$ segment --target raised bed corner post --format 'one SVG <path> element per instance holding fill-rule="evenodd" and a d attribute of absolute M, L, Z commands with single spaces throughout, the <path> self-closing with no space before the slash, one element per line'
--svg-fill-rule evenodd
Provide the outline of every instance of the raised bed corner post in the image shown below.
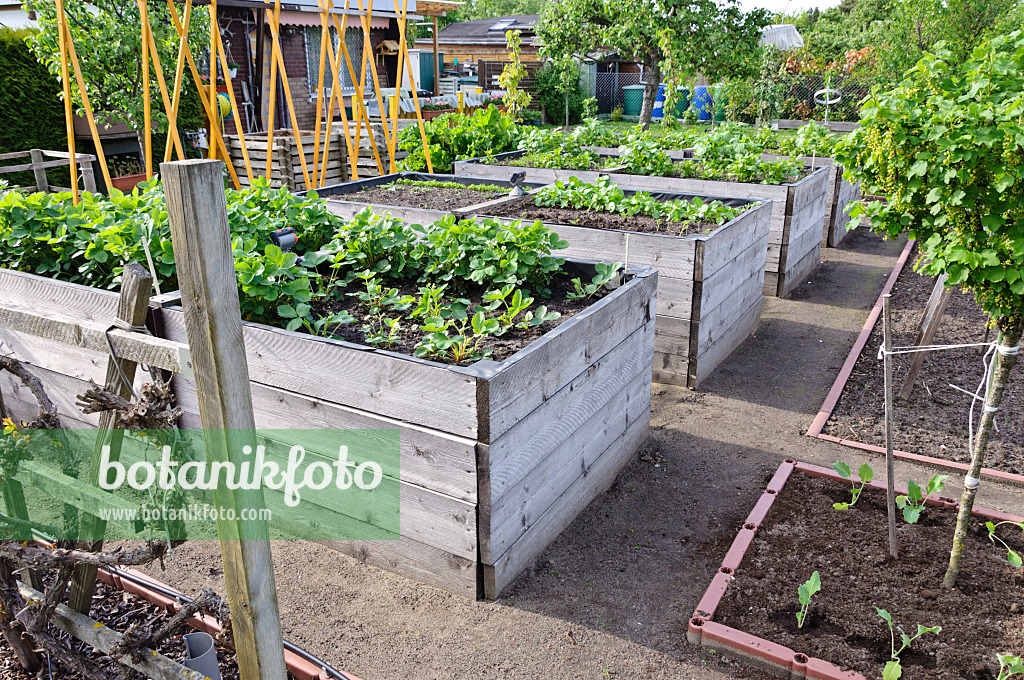
<path fill-rule="evenodd" d="M 125 267 L 115 323 L 130 330 L 144 328 L 153 281 L 152 275 L 138 263 L 132 262 Z M 116 428 L 117 411 L 106 411 L 101 414 L 98 429 L 104 435 L 97 437 L 89 474 L 89 484 L 98 485 L 101 472 L 100 464 L 102 447 L 109 444 L 109 460 L 119 460 L 124 431 Z M 69 606 L 79 613 L 89 614 L 96 581 L 96 567 L 91 565 L 78 565 L 75 569 L 69 595 Z M 137 368 L 136 362 L 112 357 L 108 358 L 104 389 L 128 400 L 132 395 L 132 388 Z M 98 517 L 86 514 L 82 517 L 81 548 L 94 552 L 102 549 L 103 539 L 91 539 L 103 535 L 107 523 Z"/>
<path fill-rule="evenodd" d="M 1024 328 L 1024 319 L 1018 318 L 1007 320 L 1006 327 L 1000 326 L 990 381 L 987 387 L 982 419 L 974 441 L 970 467 L 964 478 L 964 484 L 947 572 L 943 579 L 943 588 L 953 589 L 959 573 L 975 499 L 988 443 L 995 417 L 1001 403 L 1010 373 L 1018 360 L 1019 346 Z"/>
<path fill-rule="evenodd" d="M 169 223 L 182 297 L 184 316 L 208 461 L 229 461 L 241 466 L 244 446 L 256 447 L 254 417 L 222 175 L 222 163 L 209 160 L 191 160 L 161 164 Z M 215 488 L 213 494 L 214 505 L 227 511 L 218 513 L 218 529 L 231 621 L 241 680 L 281 680 L 286 674 L 283 642 L 267 522 L 224 518 L 232 514 L 239 519 L 244 508 L 263 508 L 263 490 Z"/>

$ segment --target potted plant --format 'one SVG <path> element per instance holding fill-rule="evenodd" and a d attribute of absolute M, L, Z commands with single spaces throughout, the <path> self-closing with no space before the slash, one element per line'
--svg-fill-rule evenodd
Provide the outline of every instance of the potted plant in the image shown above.
<path fill-rule="evenodd" d="M 234 61 L 229 61 L 228 68 L 228 74 L 231 79 L 233 79 L 237 77 L 239 66 Z"/>
<path fill-rule="evenodd" d="M 115 156 L 108 159 L 112 187 L 116 188 L 123 192 L 130 192 L 141 182 L 147 178 L 142 164 L 136 156 Z"/>

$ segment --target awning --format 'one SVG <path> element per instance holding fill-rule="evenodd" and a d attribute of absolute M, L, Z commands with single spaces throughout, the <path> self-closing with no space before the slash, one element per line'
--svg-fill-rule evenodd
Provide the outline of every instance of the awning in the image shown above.
<path fill-rule="evenodd" d="M 320 12 L 290 11 L 282 10 L 280 13 L 280 24 L 294 26 L 303 26 L 322 27 Z M 380 29 L 387 29 L 389 26 L 390 19 L 386 17 L 371 17 L 371 21 L 370 26 L 371 30 Z M 350 16 L 347 24 L 348 28 L 361 28 L 361 21 L 358 16 Z M 269 12 L 266 13 L 267 20 L 269 20 Z"/>
<path fill-rule="evenodd" d="M 793 24 L 782 24 L 768 26 L 762 29 L 762 36 L 760 40 L 761 45 L 771 44 L 780 49 L 785 50 L 803 47 L 805 42 Z"/>

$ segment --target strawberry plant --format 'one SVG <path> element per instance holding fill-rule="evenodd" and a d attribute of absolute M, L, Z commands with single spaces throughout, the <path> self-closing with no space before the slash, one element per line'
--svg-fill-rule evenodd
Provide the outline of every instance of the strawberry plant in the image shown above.
<path fill-rule="evenodd" d="M 595 265 L 596 274 L 592 278 L 591 282 L 587 284 L 583 284 L 581 278 L 574 278 L 570 281 L 574 284 L 574 291 L 567 293 L 566 299 L 571 300 L 586 299 L 596 295 L 606 285 L 613 280 L 622 266 L 622 262 L 611 263 L 613 264 L 599 263 Z"/>

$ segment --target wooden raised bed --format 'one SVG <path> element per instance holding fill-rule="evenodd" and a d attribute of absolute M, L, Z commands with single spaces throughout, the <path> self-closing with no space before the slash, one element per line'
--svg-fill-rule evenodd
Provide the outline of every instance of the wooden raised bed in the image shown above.
<path fill-rule="evenodd" d="M 659 282 L 653 380 L 662 383 L 684 385 L 694 389 L 758 326 L 763 300 L 763 284 L 771 215 L 771 202 L 763 202 L 709 233 L 677 236 L 557 224 L 547 225 L 569 242 L 569 247 L 562 252 L 569 256 L 606 261 L 623 261 L 659 269 Z M 487 215 L 488 210 L 520 198 L 508 197 L 460 212 Z M 744 199 L 701 197 L 707 200 L 719 200 L 734 206 L 752 203 Z M 692 195 L 665 193 L 656 197 L 665 200 L 690 199 Z M 515 218 L 501 217 L 504 222 Z"/>
<path fill-rule="evenodd" d="M 850 219 L 848 207 L 850 203 L 859 199 L 862 195 L 859 181 L 854 185 L 843 178 L 844 168 L 835 164 L 834 158 L 827 158 L 806 156 L 801 159 L 808 165 L 813 163 L 815 167 L 824 166 L 829 168 L 829 176 L 826 194 L 826 206 L 821 243 L 822 247 L 837 247 L 848 233 L 846 227 Z M 765 159 L 781 159 L 789 157 L 780 155 L 764 154 Z"/>
<path fill-rule="evenodd" d="M 632 266 L 631 280 L 503 362 L 481 361 L 469 367 L 450 366 L 358 345 L 246 322 L 244 331 L 256 423 L 260 429 L 313 428 L 380 428 L 401 430 L 401 538 L 396 541 L 332 541 L 326 545 L 366 562 L 471 597 L 496 597 L 611 482 L 648 434 L 657 272 Z M 177 404 L 185 410 L 182 427 L 198 426 L 198 406 L 193 384 L 176 377 Z M 182 341 L 186 338 L 182 311 L 169 307 L 162 312 L 166 338 Z M 571 263 L 586 276 L 593 264 Z"/>
<path fill-rule="evenodd" d="M 244 329 L 256 424 L 260 429 L 377 428 L 401 430 L 401 536 L 400 540 L 327 542 L 332 547 L 374 565 L 471 597 L 496 597 L 610 483 L 648 435 L 657 271 L 631 266 L 629 281 L 508 359 L 458 367 L 250 323 Z M 80 414 L 74 397 L 104 379 L 108 355 L 0 328 L 0 351 L 11 352 L 42 380 L 67 427 L 96 427 L 99 417 Z M 117 293 L 0 269 L 0 287 L 7 300 L 106 328 L 116 313 Z M 0 373 L 0 388 L 12 417 L 23 419 L 37 416 L 34 399 L 6 373 Z M 173 382 L 184 428 L 200 428 L 195 385 L 177 373 Z M 179 308 L 164 308 L 154 314 L 158 336 L 187 343 L 183 315 Z M 574 262 L 583 277 L 593 275 L 593 264 Z M 149 378 L 142 371 L 136 385 Z"/>
<path fill-rule="evenodd" d="M 334 214 L 348 219 L 369 206 L 377 213 L 382 214 L 386 213 L 408 222 L 425 224 L 434 222 L 451 213 L 444 211 L 405 206 L 376 204 L 347 200 L 347 196 L 369 188 L 387 185 L 402 179 L 422 181 L 454 182 L 465 185 L 494 185 L 508 187 L 511 191 L 512 185 L 506 180 L 489 180 L 460 177 L 448 174 L 433 174 L 410 172 L 401 172 L 346 182 L 318 189 L 317 193 L 319 197 L 326 200 L 326 207 Z M 523 185 L 528 190 L 542 186 L 528 183 Z"/>
<path fill-rule="evenodd" d="M 792 184 L 772 185 L 633 175 L 612 172 L 582 171 L 555 169 L 521 168 L 514 166 L 485 164 L 481 158 L 454 162 L 456 176 L 508 179 L 513 172 L 526 170 L 526 181 L 537 183 L 552 183 L 557 180 L 575 176 L 586 182 L 594 182 L 603 174 L 624 189 L 658 191 L 707 196 L 720 196 L 772 201 L 772 213 L 763 291 L 765 295 L 783 297 L 793 291 L 820 262 L 821 228 L 826 213 L 826 195 L 830 170 L 826 167 L 819 168 L 807 176 Z M 495 156 L 499 160 L 516 158 L 525 152 L 519 151 Z"/>
<path fill-rule="evenodd" d="M 293 191 L 302 191 L 306 189 L 305 177 L 300 159 L 299 146 L 291 130 L 282 129 L 274 131 L 270 183 L 275 188 L 284 186 Z M 350 175 L 350 167 L 345 139 L 342 130 L 332 130 L 330 134 L 330 142 L 328 146 L 328 159 L 323 184 L 330 184 L 347 181 Z M 265 134 L 245 136 L 245 143 L 254 177 L 266 176 L 267 165 L 267 143 Z M 225 141 L 232 164 L 242 186 L 246 187 L 250 185 L 245 165 L 240 137 L 226 134 Z M 315 137 L 313 132 L 302 131 L 301 141 L 308 173 L 312 182 L 314 162 Z M 323 151 L 324 137 L 322 132 L 320 140 L 319 164 L 323 164 Z"/>

